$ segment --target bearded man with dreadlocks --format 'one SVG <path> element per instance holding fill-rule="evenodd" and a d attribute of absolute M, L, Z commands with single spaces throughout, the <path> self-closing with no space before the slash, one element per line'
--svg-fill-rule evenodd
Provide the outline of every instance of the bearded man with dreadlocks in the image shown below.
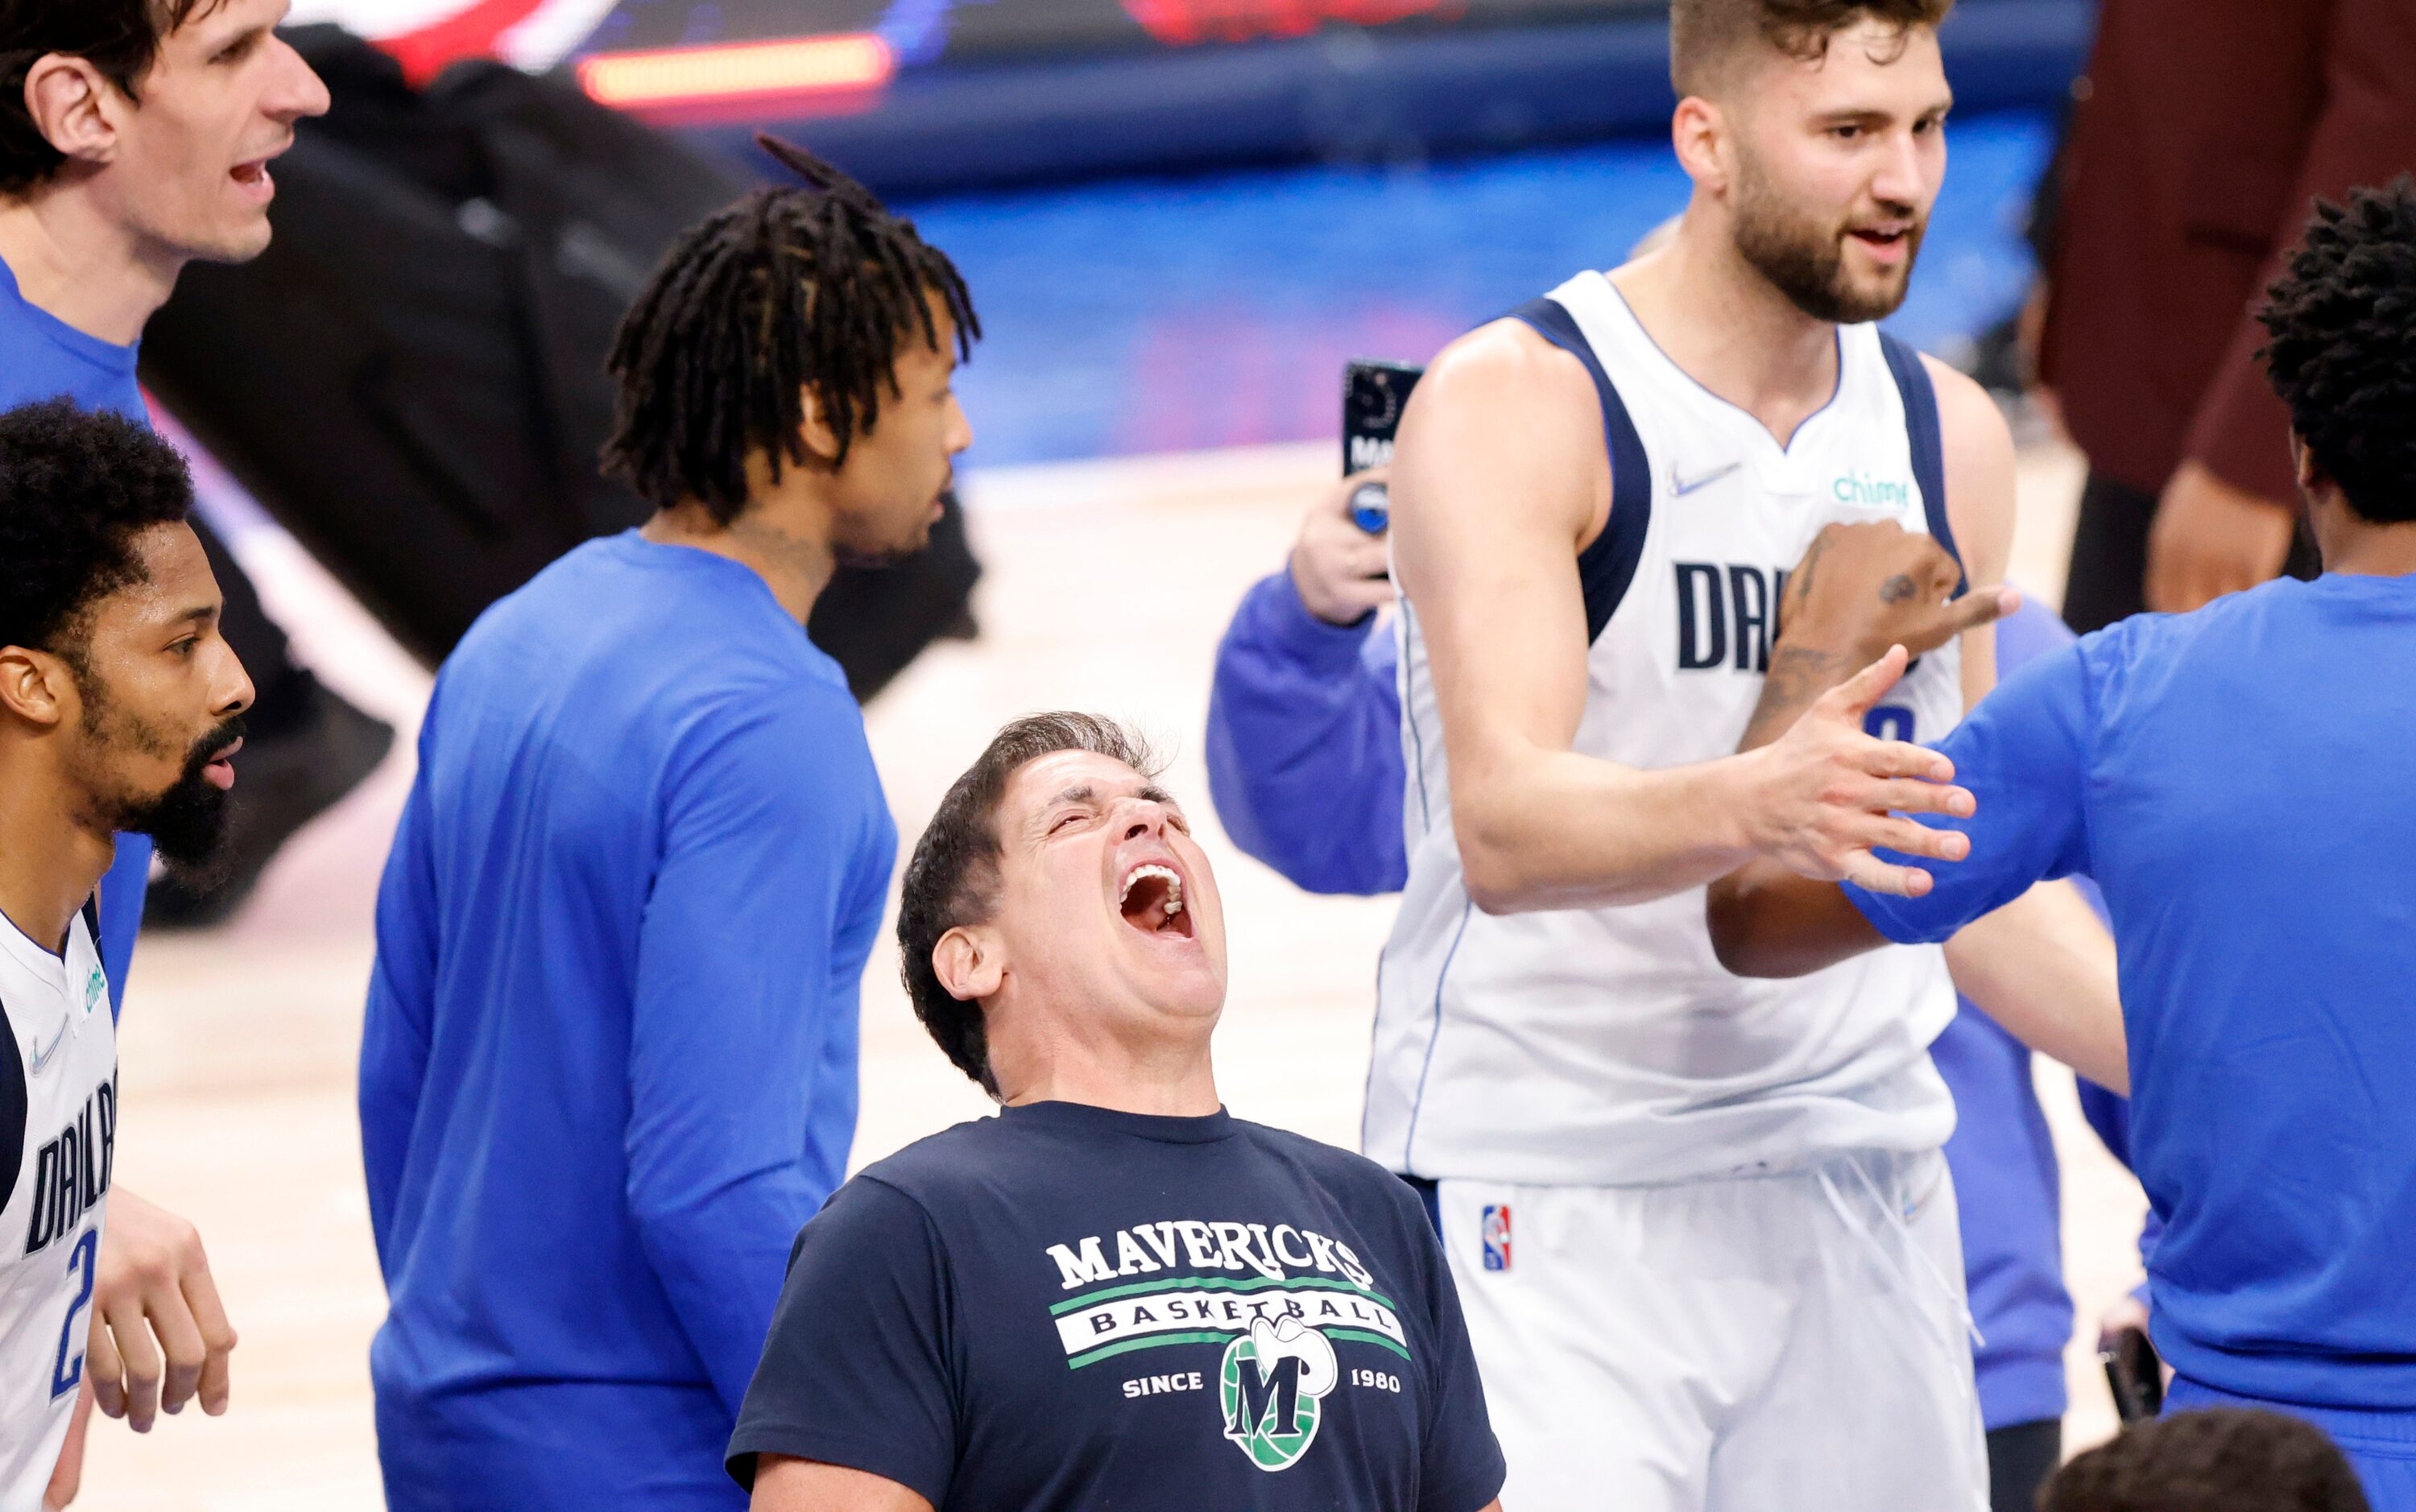
<path fill-rule="evenodd" d="M 970 430 L 950 384 L 979 327 L 957 270 L 861 187 L 808 155 L 765 141 L 803 186 L 756 193 L 685 234 L 626 316 L 610 360 L 620 405 L 604 464 L 657 506 L 644 527 L 579 547 L 485 614 L 441 669 L 419 739 L 419 768 L 382 882 L 358 1088 L 369 1200 L 391 1308 L 370 1354 L 387 1505 L 395 1511 L 742 1507 L 721 1459 L 770 1322 L 793 1237 L 841 1178 L 856 1115 L 857 986 L 883 910 L 897 837 L 841 669 L 808 641 L 802 626 L 838 563 L 892 559 L 922 547 Z"/>

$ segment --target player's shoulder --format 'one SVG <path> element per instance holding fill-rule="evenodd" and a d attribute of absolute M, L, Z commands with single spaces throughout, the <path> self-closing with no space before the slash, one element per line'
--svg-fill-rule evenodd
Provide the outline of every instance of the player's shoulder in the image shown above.
<path fill-rule="evenodd" d="M 1938 412 L 1941 442 L 1950 469 L 1960 456 L 2010 467 L 2015 449 L 2010 427 L 1993 396 L 1979 382 L 1936 356 L 1921 352 L 1917 358 L 1929 382 Z"/>
<path fill-rule="evenodd" d="M 1466 388 L 1510 382 L 1531 382 L 1547 387 L 1591 382 L 1578 359 L 1517 315 L 1505 315 L 1472 328 L 1442 348 L 1429 364 L 1413 395 L 1425 392 L 1429 384 Z"/>

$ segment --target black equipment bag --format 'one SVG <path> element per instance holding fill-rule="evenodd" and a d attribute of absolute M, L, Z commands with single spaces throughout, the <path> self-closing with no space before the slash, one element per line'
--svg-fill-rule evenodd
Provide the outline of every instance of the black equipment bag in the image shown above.
<path fill-rule="evenodd" d="M 648 510 L 632 492 L 601 477 L 596 457 L 612 427 L 613 394 L 602 367 L 619 318 L 678 232 L 754 187 L 671 137 L 588 100 L 566 75 L 532 77 L 499 64 L 460 64 L 420 92 L 387 55 L 336 27 L 308 26 L 288 35 L 329 85 L 335 104 L 274 167 L 279 188 L 270 249 L 247 265 L 193 265 L 144 335 L 142 376 L 166 408 L 416 656 L 441 662 L 480 612 L 580 541 L 640 523 Z M 937 636 L 971 634 L 968 600 L 978 573 L 953 499 L 928 554 L 894 568 L 842 569 L 817 606 L 810 631 L 868 698 Z"/>

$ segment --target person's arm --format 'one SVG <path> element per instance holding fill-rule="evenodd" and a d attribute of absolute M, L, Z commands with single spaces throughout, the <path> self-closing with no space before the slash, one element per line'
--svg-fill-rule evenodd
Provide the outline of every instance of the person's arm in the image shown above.
<path fill-rule="evenodd" d="M 1394 560 L 1400 587 L 1422 629 L 1452 773 L 1453 821 L 1472 901 L 1492 913 L 1635 903 L 1696 887 L 1765 853 L 1805 874 L 1908 887 L 1910 872 L 1873 861 L 1874 845 L 1928 858 L 1949 855 L 1948 842 L 1887 809 L 1932 813 L 1955 801 L 1952 789 L 1895 781 L 1949 775 L 1932 754 L 1812 720 L 1755 752 L 1679 768 L 1641 771 L 1572 751 L 1586 696 L 1587 618 L 1575 559 L 1613 511 L 1596 395 L 1578 362 L 1518 322 L 1496 322 L 1444 351 L 1411 396 L 1392 468 Z"/>
<path fill-rule="evenodd" d="M 2127 1094 L 2127 1040 L 2122 1015 L 2115 949 L 2109 933 L 2068 882 L 2042 881 L 2002 906 L 1971 921 L 1944 944 L 1949 971 L 1958 991 L 2016 1039 L 2031 1048 L 2071 1068 L 2085 1079 L 2120 1094 Z"/>
<path fill-rule="evenodd" d="M 2288 446 L 2287 414 L 2255 358 L 2267 337 L 2252 311 L 2243 311 L 2193 418 L 2182 464 L 2162 493 L 2148 542 L 2147 603 L 2158 610 L 2189 610 L 2222 593 L 2250 587 L 2279 573 L 2292 537 L 2296 491 Z M 2379 187 L 2416 163 L 2416 33 L 2404 0 L 2337 0 L 2329 19 L 2324 45 L 2324 106 L 2308 136 L 2253 305 L 2297 245 L 2318 197 L 2338 202 L 2353 187 Z"/>
<path fill-rule="evenodd" d="M 363 1162 L 373 1237 L 390 1280 L 394 1222 L 412 1130 L 423 1094 L 430 1042 L 441 919 L 436 892 L 427 808 L 428 758 L 437 713 L 432 701 L 420 738 L 421 767 L 402 811 L 380 884 L 375 911 L 375 952 L 363 1023 L 357 1093 Z"/>
<path fill-rule="evenodd" d="M 2109 1085 L 2127 1087 L 2127 1062 L 2113 943 L 2103 921 L 2069 880 L 2041 881 L 1998 910 L 1976 920 L 1945 943 L 1946 962 L 1957 990 L 2024 1044 Z M 1925 356 L 1940 409 L 1949 520 L 1972 582 L 1997 582 L 2009 565 L 2016 508 L 2016 455 L 2010 430 L 1993 398 L 1974 380 Z M 1996 685 L 2000 662 L 1997 625 L 1965 635 L 1961 659 L 1966 711 L 1976 708 Z"/>
<path fill-rule="evenodd" d="M 2099 1078 L 2126 1075 L 2111 936 L 2068 884 L 2041 883 L 1955 935 L 1947 946 L 1947 960 L 1957 989 L 2023 1043 Z M 1896 633 L 1888 617 L 1902 606 L 1859 587 L 1885 571 L 1880 553 L 1908 549 L 1885 526 L 1832 526 L 1789 578 L 1788 606 L 1760 705 L 1741 748 L 1748 748 L 1794 718 L 1826 675 L 1853 665 L 1874 641 Z M 2015 512 L 2015 451 L 2009 430 L 1993 400 L 1972 380 L 1925 357 L 1938 402 L 1948 518 L 1970 582 L 1999 582 L 2010 555 Z M 1763 975 L 1800 975 L 1885 941 L 1840 891 L 1810 886 L 1760 862 L 1714 889 L 1729 909 L 1771 910 L 1770 937 L 1797 946 L 1762 958 Z M 1996 684 L 1996 625 L 1983 623 L 1961 637 L 1961 675 L 1966 710 L 1976 707 Z M 1941 552 L 1933 551 L 1913 573 L 1919 598 L 1954 580 Z M 1853 571 L 1835 570 L 1850 556 L 1857 559 Z"/>
<path fill-rule="evenodd" d="M 2089 836 L 2083 808 L 2083 767 L 2089 729 L 2085 664 L 2077 645 L 2030 663 L 1975 709 L 1940 746 L 1977 802 L 1970 816 L 1940 821 L 1969 835 L 1969 860 L 1938 870 L 1931 891 L 1916 899 L 1811 882 L 1762 862 L 1743 869 L 1709 889 L 1706 916 L 1715 951 L 1726 969 L 1742 976 L 1780 977 L 1801 975 L 1887 943 L 1938 943 L 2021 896 L 2038 881 L 2087 870 Z M 2095 967 L 2077 951 L 2073 959 L 2005 963 L 2005 970 L 2033 973 L 1999 991 L 1984 981 L 1976 1002 L 2008 995 L 2048 1006 Z M 2058 1041 L 2060 1048 L 2088 1061 L 2088 1075 L 2127 1082 L 2119 1066 L 2106 1063 L 2102 994 L 2075 997 L 2071 1012 L 2089 1026 L 2079 1048 Z M 2017 1038 L 2041 1024 L 2007 1023 Z"/>
<path fill-rule="evenodd" d="M 872 824 L 853 766 L 859 717 L 842 689 L 816 687 L 735 700 L 685 741 L 666 786 L 660 855 L 641 925 L 629 1050 L 627 1200 L 641 1244 L 716 1389 L 735 1412 L 763 1343 L 791 1240 L 841 1174 L 808 1169 L 807 1135 L 832 1025 L 823 1010 L 835 983 L 834 940 L 851 867 L 865 851 Z"/>
<path fill-rule="evenodd" d="M 1361 531 L 1348 517 L 1349 492 L 1368 477 L 1363 473 L 1321 496 L 1308 513 L 1288 570 L 1261 580 L 1245 597 L 1219 646 L 1210 703 L 1205 749 L 1212 794 L 1220 821 L 1238 847 L 1311 892 L 1371 894 L 1397 891 L 1407 878 L 1401 807 L 1405 778 L 1392 639 L 1375 621 L 1376 609 L 1392 599 L 1382 540 Z"/>

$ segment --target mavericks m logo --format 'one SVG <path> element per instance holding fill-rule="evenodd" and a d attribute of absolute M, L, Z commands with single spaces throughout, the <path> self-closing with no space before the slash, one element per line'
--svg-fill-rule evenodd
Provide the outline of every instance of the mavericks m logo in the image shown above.
<path fill-rule="evenodd" d="M 1224 1353 L 1220 1373 L 1220 1397 L 1227 1436 L 1262 1471 L 1279 1472 L 1297 1462 L 1313 1442 L 1321 1418 L 1321 1401 L 1338 1383 L 1338 1367 L 1333 1346 L 1323 1334 L 1288 1316 L 1272 1324 L 1263 1319 L 1254 1321 L 1248 1333 L 1235 1338 Z"/>

